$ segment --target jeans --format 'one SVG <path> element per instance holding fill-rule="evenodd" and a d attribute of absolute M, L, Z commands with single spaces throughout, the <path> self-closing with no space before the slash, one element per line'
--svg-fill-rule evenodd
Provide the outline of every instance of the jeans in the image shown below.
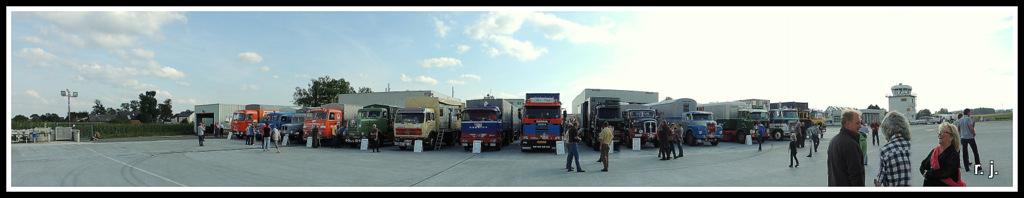
<path fill-rule="evenodd" d="M 877 131 L 873 131 L 872 134 L 872 145 L 878 145 L 880 143 L 878 137 L 878 133 Z"/>
<path fill-rule="evenodd" d="M 263 145 L 263 149 L 269 151 L 269 144 L 271 143 L 270 138 L 271 137 L 264 137 Z"/>
<path fill-rule="evenodd" d="M 574 159 L 575 161 L 577 170 L 582 170 L 581 165 L 579 162 L 578 144 L 576 143 L 568 143 L 567 146 L 569 153 L 567 157 L 566 169 L 572 170 L 572 163 Z"/>
<path fill-rule="evenodd" d="M 204 135 L 199 135 L 198 137 L 199 141 L 199 145 L 202 146 L 203 146 L 204 141 L 205 137 Z"/>
<path fill-rule="evenodd" d="M 969 164 L 971 164 L 971 161 L 969 160 L 968 147 L 969 146 L 974 153 L 974 164 L 981 164 L 980 159 L 975 139 L 961 139 L 961 143 L 962 145 L 961 147 L 963 155 L 963 160 L 965 167 L 969 168 Z"/>

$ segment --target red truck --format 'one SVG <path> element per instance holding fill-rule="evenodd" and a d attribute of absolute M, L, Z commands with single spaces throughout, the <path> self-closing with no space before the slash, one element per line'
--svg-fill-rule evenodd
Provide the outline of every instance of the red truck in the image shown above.
<path fill-rule="evenodd" d="M 236 110 L 232 116 L 230 130 L 230 132 L 239 138 L 243 137 L 246 131 L 245 131 L 247 127 L 254 123 L 258 123 L 270 113 L 278 112 L 278 110 L 262 109 L 256 109 L 252 110 Z"/>

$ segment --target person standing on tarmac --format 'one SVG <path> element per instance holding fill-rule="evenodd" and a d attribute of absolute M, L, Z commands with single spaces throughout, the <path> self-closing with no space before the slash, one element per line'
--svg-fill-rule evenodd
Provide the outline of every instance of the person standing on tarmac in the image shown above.
<path fill-rule="evenodd" d="M 203 146 L 204 139 L 205 127 L 203 122 L 200 122 L 197 128 L 197 134 L 200 147 L 201 146 Z"/>
<path fill-rule="evenodd" d="M 604 123 L 605 127 L 602 131 L 600 135 L 601 145 L 601 157 L 603 161 L 604 167 L 601 171 L 607 172 L 609 165 L 609 152 L 611 148 L 611 144 L 613 144 L 613 136 L 614 130 L 610 124 L 606 121 Z"/>
<path fill-rule="evenodd" d="M 660 160 L 665 160 L 669 159 L 669 155 L 668 148 L 670 143 L 668 142 L 670 132 L 669 131 L 671 130 L 669 125 L 664 121 L 662 121 L 658 131 L 657 133 L 658 137 L 659 149 L 659 154 Z"/>
<path fill-rule="evenodd" d="M 271 139 L 271 132 L 270 128 L 267 123 L 264 123 L 263 127 L 262 127 L 263 147 L 264 151 L 268 152 L 270 151 L 269 149 L 271 142 L 272 144 L 270 137 Z"/>
<path fill-rule="evenodd" d="M 373 124 L 373 128 L 371 128 L 370 133 L 372 143 L 373 147 L 370 152 L 380 152 L 380 141 L 381 143 L 379 131 L 376 124 Z"/>
<path fill-rule="evenodd" d="M 674 158 L 684 157 L 684 152 L 682 142 L 682 127 L 678 125 L 674 124 L 672 125 L 674 134 L 672 138 L 672 141 L 674 145 L 678 148 L 678 154 Z"/>
<path fill-rule="evenodd" d="M 759 136 L 759 141 L 758 139 L 759 146 L 758 151 L 761 151 L 762 149 L 762 145 L 764 141 L 766 134 L 766 130 L 764 126 L 759 121 L 757 124 L 757 132 Z"/>
<path fill-rule="evenodd" d="M 577 128 L 575 123 L 572 123 L 569 128 L 567 139 L 568 142 L 567 147 L 569 151 L 567 157 L 566 168 L 569 172 L 573 171 L 572 164 L 573 160 L 575 160 L 577 172 L 586 172 L 581 168 L 581 164 L 579 162 L 578 143 L 582 140 L 579 136 L 579 129 Z"/>
<path fill-rule="evenodd" d="M 318 148 L 320 145 L 319 139 L 320 133 L 317 125 L 315 124 L 313 124 L 310 135 L 313 136 L 310 141 L 312 141 L 312 147 L 314 148 Z"/>

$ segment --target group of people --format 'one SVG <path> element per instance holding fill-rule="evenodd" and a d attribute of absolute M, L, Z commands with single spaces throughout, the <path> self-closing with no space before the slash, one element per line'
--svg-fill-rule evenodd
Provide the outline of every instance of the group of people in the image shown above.
<path fill-rule="evenodd" d="M 885 115 L 881 123 L 875 121 L 869 126 L 863 123 L 860 118 L 861 113 L 856 110 L 845 110 L 841 116 L 842 126 L 839 133 L 831 140 L 828 149 L 828 186 L 865 186 L 866 144 L 867 134 L 870 129 L 873 138 L 877 138 L 877 132 L 881 130 L 881 134 L 887 141 L 880 150 L 878 173 L 874 181 L 874 186 L 910 186 L 910 181 L 912 168 L 910 139 L 911 141 L 910 123 L 908 119 L 898 112 L 890 112 Z M 957 121 L 950 123 L 941 123 L 938 128 L 938 145 L 927 154 L 918 167 L 918 171 L 924 177 L 923 186 L 967 186 L 961 177 L 960 166 L 960 159 L 957 153 L 963 151 L 963 161 L 964 171 L 969 171 L 971 164 L 969 160 L 967 146 L 974 151 L 974 161 L 980 164 L 980 159 L 974 139 L 977 135 L 974 129 L 974 120 L 970 116 L 970 109 L 965 109 Z"/>
<path fill-rule="evenodd" d="M 660 123 L 658 133 L 658 141 L 660 148 L 659 152 L 659 156 L 660 160 L 665 160 L 676 159 L 683 156 L 683 149 L 681 144 L 682 140 L 680 136 L 681 132 L 681 128 L 675 123 L 669 125 L 666 121 L 662 120 Z"/>
<path fill-rule="evenodd" d="M 799 160 L 797 157 L 798 149 L 805 147 L 805 137 L 810 137 L 813 146 L 808 148 L 808 155 L 805 157 L 812 157 L 814 152 L 818 152 L 817 149 L 819 145 L 820 141 L 820 127 L 816 126 L 805 126 L 805 122 L 799 122 L 796 132 L 791 134 L 790 137 L 789 151 L 790 153 L 790 163 L 789 167 L 799 167 Z M 762 136 L 761 140 L 763 143 L 764 133 L 765 135 L 763 124 L 762 126 L 759 122 L 756 127 L 758 131 Z M 761 150 L 761 146 L 759 144 L 759 151 Z M 796 163 L 794 166 L 794 160 Z"/>
<path fill-rule="evenodd" d="M 567 158 L 566 168 L 569 172 L 573 171 L 572 164 L 575 161 L 577 172 L 585 172 L 582 168 L 579 162 L 578 143 L 582 140 L 579 135 L 582 129 L 578 128 L 577 124 L 574 122 L 569 124 L 566 136 L 568 153 Z M 601 171 L 607 172 L 609 167 L 609 152 L 613 143 L 614 130 L 608 122 L 605 122 L 601 131 L 598 136 L 600 141 L 600 159 L 596 162 L 603 162 L 603 168 Z"/>

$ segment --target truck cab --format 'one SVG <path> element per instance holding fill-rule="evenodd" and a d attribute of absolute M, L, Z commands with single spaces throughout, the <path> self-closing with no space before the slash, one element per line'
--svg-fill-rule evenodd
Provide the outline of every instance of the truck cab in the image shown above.
<path fill-rule="evenodd" d="M 425 148 L 432 148 L 434 144 L 438 144 L 436 136 L 429 136 L 437 133 L 430 133 L 432 132 L 436 132 L 438 126 L 433 109 L 425 108 L 403 108 L 398 110 L 394 121 L 395 133 L 395 143 L 402 149 L 412 146 L 415 140 L 424 140 Z"/>
<path fill-rule="evenodd" d="M 480 140 L 484 146 L 491 147 L 499 149 L 503 146 L 507 145 L 507 138 L 501 137 L 503 127 L 502 118 L 503 116 L 498 107 L 490 106 L 480 106 L 476 107 L 468 107 L 463 111 L 461 124 L 462 124 L 461 142 L 465 150 L 471 150 L 473 141 Z"/>
<path fill-rule="evenodd" d="M 245 133 L 246 128 L 251 124 L 260 122 L 265 121 L 267 114 L 278 112 L 277 110 L 255 109 L 247 109 L 245 110 L 236 110 L 233 114 L 231 120 L 231 126 L 230 130 L 236 137 L 241 138 Z"/>
<path fill-rule="evenodd" d="M 709 142 L 713 145 L 717 145 L 720 139 L 724 137 L 722 133 L 722 127 L 715 121 L 712 113 L 705 111 L 691 111 L 683 113 L 681 122 L 684 127 L 682 136 L 686 144 L 693 146 L 693 145 L 697 145 L 698 141 Z"/>
<path fill-rule="evenodd" d="M 784 140 L 784 137 L 788 138 L 793 131 L 794 127 L 798 126 L 799 119 L 797 110 L 790 108 L 785 108 L 781 109 L 773 109 L 769 111 L 770 120 L 767 131 L 768 129 L 770 131 L 772 139 L 779 140 Z"/>
<path fill-rule="evenodd" d="M 303 139 L 314 136 L 319 139 L 328 139 L 332 138 L 332 132 L 335 130 L 337 123 L 342 121 L 342 117 L 341 110 L 321 107 L 311 108 L 304 119 L 303 132 Z M 320 134 L 318 137 L 317 134 L 312 134 L 312 130 L 315 126 Z"/>
<path fill-rule="evenodd" d="M 350 123 L 345 139 L 351 146 L 355 146 L 362 141 L 360 139 L 368 138 L 372 128 L 376 124 L 381 136 L 382 144 L 394 144 L 394 126 L 393 126 L 396 114 L 399 107 L 375 104 L 376 105 L 368 105 L 358 110 L 356 123 Z"/>
<path fill-rule="evenodd" d="M 655 147 L 658 147 L 663 143 L 658 141 L 657 131 L 659 126 L 657 122 L 656 111 L 651 109 L 631 109 L 624 112 L 625 124 L 628 132 L 627 137 L 634 138 L 640 138 L 640 146 L 644 145 L 649 142 L 653 142 Z M 627 146 L 632 146 L 633 141 L 628 139 L 624 140 Z"/>

